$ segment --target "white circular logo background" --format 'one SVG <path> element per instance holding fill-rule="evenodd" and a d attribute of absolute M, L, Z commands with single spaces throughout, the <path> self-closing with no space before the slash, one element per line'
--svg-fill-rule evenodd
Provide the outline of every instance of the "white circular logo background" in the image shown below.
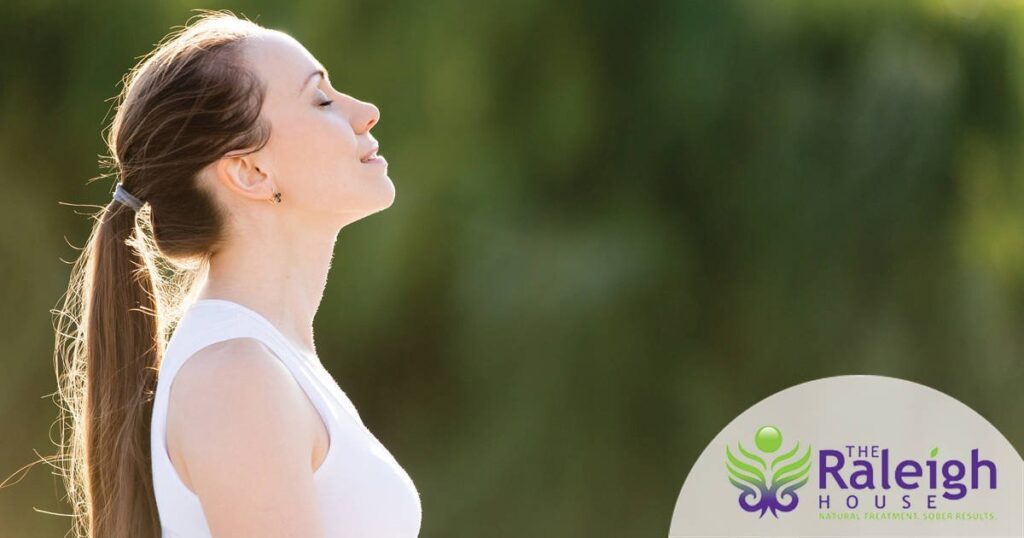
<path fill-rule="evenodd" d="M 1024 537 L 1024 462 L 1005 437 L 978 413 L 950 396 L 917 383 L 881 376 L 854 375 L 825 378 L 791 387 L 761 401 L 732 421 L 703 452 L 687 477 L 677 501 L 670 528 L 670 538 L 753 537 L 846 537 L 877 536 L 954 537 Z"/>

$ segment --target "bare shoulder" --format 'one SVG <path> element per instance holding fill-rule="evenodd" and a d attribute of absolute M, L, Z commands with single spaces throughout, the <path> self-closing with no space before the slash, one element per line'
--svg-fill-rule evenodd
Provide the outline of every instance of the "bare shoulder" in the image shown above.
<path fill-rule="evenodd" d="M 252 338 L 237 338 L 206 346 L 188 359 L 177 373 L 172 384 L 168 412 L 168 436 L 173 435 L 192 487 L 201 502 L 213 536 L 321 536 L 310 458 L 316 431 L 310 421 L 309 400 L 285 365 L 262 343 Z"/>
<path fill-rule="evenodd" d="M 270 396 L 262 391 L 271 390 L 278 396 L 287 396 L 294 389 L 301 390 L 285 366 L 264 344 L 253 338 L 234 338 L 206 346 L 194 353 L 182 366 L 175 376 L 171 391 L 172 399 L 181 405 L 192 403 L 204 403 L 203 399 L 224 399 L 227 395 L 244 397 L 252 393 L 260 393 Z"/>

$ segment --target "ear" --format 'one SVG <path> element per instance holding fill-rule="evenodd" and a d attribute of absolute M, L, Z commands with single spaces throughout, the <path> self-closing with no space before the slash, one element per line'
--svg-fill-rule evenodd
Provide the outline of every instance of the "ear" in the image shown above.
<path fill-rule="evenodd" d="M 253 154 L 242 155 L 237 152 L 230 152 L 215 163 L 214 168 L 214 174 L 217 180 L 232 192 L 249 199 L 257 201 L 263 201 L 271 199 L 275 191 L 272 178 L 265 166 L 258 163 Z"/>

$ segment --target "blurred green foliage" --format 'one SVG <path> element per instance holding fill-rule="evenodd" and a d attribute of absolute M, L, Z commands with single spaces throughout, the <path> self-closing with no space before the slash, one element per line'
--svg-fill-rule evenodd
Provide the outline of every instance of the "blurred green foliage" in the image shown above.
<path fill-rule="evenodd" d="M 421 489 L 424 513 L 422 536 L 666 536 L 674 503 L 688 469 L 713 436 L 741 411 L 780 389 L 818 377 L 855 373 L 891 375 L 927 384 L 967 403 L 995 424 L 1017 448 L 1024 447 L 1024 153 L 1024 3 L 989 1 L 709 1 L 587 2 L 350 1 L 230 2 L 215 6 L 179 2 L 14 0 L 0 8 L 0 336 L 6 349 L 0 382 L 0 477 L 55 449 L 51 310 L 65 289 L 69 267 L 92 224 L 63 203 L 107 204 L 113 185 L 91 183 L 119 78 L 193 7 L 226 8 L 294 36 L 331 70 L 336 88 L 380 106 L 379 140 L 398 193 L 392 208 L 343 229 L 315 331 L 322 359 Z M 69 520 L 37 511 L 66 513 L 59 481 L 39 464 L 16 485 L 0 490 L 0 537 L 62 537 Z"/>

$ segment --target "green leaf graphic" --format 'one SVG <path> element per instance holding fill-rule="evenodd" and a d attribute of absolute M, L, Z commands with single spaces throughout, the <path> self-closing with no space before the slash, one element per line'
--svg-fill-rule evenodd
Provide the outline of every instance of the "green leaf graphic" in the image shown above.
<path fill-rule="evenodd" d="M 765 484 L 765 479 L 764 475 L 760 470 L 753 466 L 740 460 L 734 456 L 727 445 L 726 450 L 728 462 L 727 467 L 731 475 L 739 479 L 755 484 Z"/>
<path fill-rule="evenodd" d="M 937 456 L 938 452 L 938 447 L 934 447 L 936 448 L 933 448 L 930 454 L 931 459 L 932 458 L 934 458 Z"/>
<path fill-rule="evenodd" d="M 760 465 L 761 468 L 767 470 L 766 464 L 763 459 L 751 453 L 744 449 L 742 443 L 739 443 L 738 446 L 741 453 L 749 460 L 756 462 Z"/>
<path fill-rule="evenodd" d="M 778 463 L 789 459 L 793 457 L 799 450 L 800 446 L 799 441 L 794 448 L 794 449 L 787 453 L 779 456 L 773 460 L 771 466 L 773 470 Z"/>
<path fill-rule="evenodd" d="M 811 448 L 809 445 L 806 451 L 802 457 L 797 461 L 781 468 L 775 472 L 772 478 L 772 486 L 780 486 L 801 479 L 809 473 L 811 465 L 810 464 Z"/>

